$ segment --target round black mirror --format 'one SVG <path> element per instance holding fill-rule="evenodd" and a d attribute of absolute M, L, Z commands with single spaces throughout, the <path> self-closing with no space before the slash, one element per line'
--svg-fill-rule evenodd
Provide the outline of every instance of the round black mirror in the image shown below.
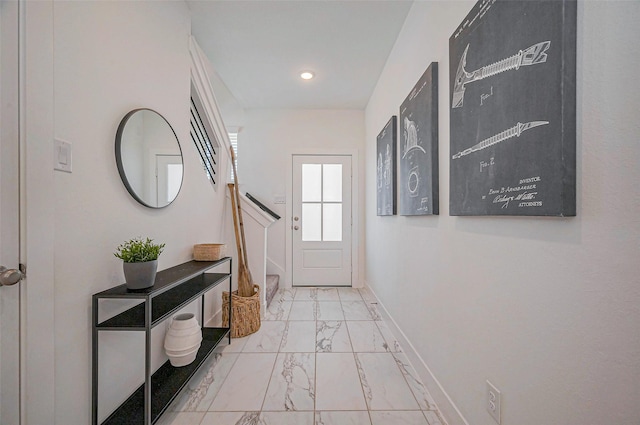
<path fill-rule="evenodd" d="M 140 108 L 132 111 L 125 115 L 120 124 L 116 133 L 115 150 L 116 162 L 120 176 L 128 192 L 140 203 L 151 208 L 162 208 L 168 206 L 178 196 L 183 180 L 183 161 L 181 148 L 174 130 L 164 117 L 152 109 Z"/>

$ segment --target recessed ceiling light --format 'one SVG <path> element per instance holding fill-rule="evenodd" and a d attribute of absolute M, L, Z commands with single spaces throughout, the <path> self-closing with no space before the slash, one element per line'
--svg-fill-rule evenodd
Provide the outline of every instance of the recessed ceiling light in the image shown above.
<path fill-rule="evenodd" d="M 305 80 L 309 80 L 314 78 L 315 74 L 313 72 L 309 71 L 305 71 L 300 74 L 300 77 Z"/>

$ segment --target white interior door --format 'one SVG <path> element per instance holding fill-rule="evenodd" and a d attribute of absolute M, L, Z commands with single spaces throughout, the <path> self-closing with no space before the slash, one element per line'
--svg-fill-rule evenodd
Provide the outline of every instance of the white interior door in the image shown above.
<path fill-rule="evenodd" d="M 352 286 L 352 198 L 351 189 L 352 185 L 351 156 L 347 155 L 334 156 L 314 155 L 293 155 L 292 234 L 292 278 L 293 286 Z"/>
<path fill-rule="evenodd" d="M 171 203 L 176 197 L 181 187 L 183 175 L 183 164 L 181 155 L 168 155 L 160 154 L 156 156 L 156 192 L 157 201 L 156 205 L 161 206 L 165 206 Z"/>
<path fill-rule="evenodd" d="M 0 191 L 0 424 L 20 424 L 20 363 L 19 359 L 20 333 L 19 311 L 20 289 L 19 284 L 12 284 L 20 274 L 16 270 L 19 263 L 19 188 L 18 176 L 19 150 L 18 58 L 18 2 L 12 1 L 0 0 Z"/>

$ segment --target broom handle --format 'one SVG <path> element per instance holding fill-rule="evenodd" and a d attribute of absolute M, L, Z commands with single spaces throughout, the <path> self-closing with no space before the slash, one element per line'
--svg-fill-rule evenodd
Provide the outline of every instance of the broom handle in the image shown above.
<path fill-rule="evenodd" d="M 238 265 L 239 269 L 244 269 L 245 265 L 244 266 L 243 255 L 240 237 L 238 229 L 238 223 L 237 210 L 233 185 L 232 183 L 228 183 L 228 188 L 230 192 L 230 196 L 232 205 L 232 211 L 234 226 L 234 230 L 235 234 L 238 257 L 239 264 Z"/>
<path fill-rule="evenodd" d="M 236 160 L 235 153 L 232 146 L 230 148 L 232 164 L 234 175 L 235 183 L 234 185 L 237 202 L 237 207 L 239 224 L 242 243 L 242 249 L 244 257 L 244 262 L 248 267 L 248 261 L 244 228 L 240 201 L 240 197 L 238 177 L 236 166 Z"/>

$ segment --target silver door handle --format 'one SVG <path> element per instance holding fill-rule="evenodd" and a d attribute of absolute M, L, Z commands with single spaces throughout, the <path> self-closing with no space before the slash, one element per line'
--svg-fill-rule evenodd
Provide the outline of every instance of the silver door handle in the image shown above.
<path fill-rule="evenodd" d="M 295 218 L 294 216 L 294 221 L 298 221 L 299 219 L 300 218 L 296 216 Z"/>
<path fill-rule="evenodd" d="M 10 286 L 14 285 L 23 279 L 24 276 L 23 273 L 16 269 L 8 269 L 4 266 L 0 266 L 0 286 Z"/>
<path fill-rule="evenodd" d="M 294 226 L 294 230 L 299 230 L 299 226 Z"/>

